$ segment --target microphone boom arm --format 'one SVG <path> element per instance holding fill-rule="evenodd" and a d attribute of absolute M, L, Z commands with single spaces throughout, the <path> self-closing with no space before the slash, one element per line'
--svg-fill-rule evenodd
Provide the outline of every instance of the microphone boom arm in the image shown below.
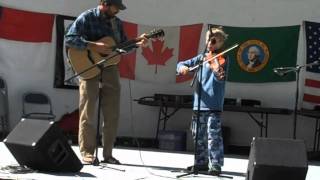
<path fill-rule="evenodd" d="M 319 66 L 318 65 L 320 64 L 319 61 L 315 61 L 313 62 L 305 65 L 299 66 L 301 65 L 297 65 L 294 67 L 283 67 L 273 68 L 273 71 L 277 74 L 281 76 L 282 76 L 290 72 L 296 72 L 305 67 Z"/>

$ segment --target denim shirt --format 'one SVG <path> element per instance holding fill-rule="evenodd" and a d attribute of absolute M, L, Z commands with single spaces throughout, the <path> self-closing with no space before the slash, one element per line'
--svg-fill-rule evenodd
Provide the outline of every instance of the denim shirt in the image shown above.
<path fill-rule="evenodd" d="M 127 38 L 124 32 L 122 22 L 119 18 L 115 17 L 113 18 L 115 26 L 115 32 L 112 28 L 112 19 L 106 15 L 101 13 L 98 7 L 90 9 L 82 13 L 73 23 L 67 31 L 65 38 L 65 43 L 67 46 L 79 49 L 86 49 L 87 47 L 88 41 L 96 41 L 106 36 L 110 36 L 114 38 L 117 44 L 127 41 Z"/>
<path fill-rule="evenodd" d="M 200 110 L 205 111 L 222 111 L 223 109 L 224 100 L 225 88 L 225 80 L 218 80 L 215 74 L 210 68 L 208 63 L 204 63 L 203 67 L 202 76 L 202 83 L 201 81 L 202 86 L 201 97 L 200 106 Z M 191 67 L 197 65 L 199 61 L 203 58 L 203 54 L 200 54 L 195 57 L 185 61 L 179 62 L 177 65 L 177 72 L 179 72 L 179 70 L 182 66 Z M 193 110 L 197 110 L 198 108 L 198 87 L 196 87 L 196 89 L 194 93 L 194 97 Z M 226 58 L 225 71 L 227 77 L 228 63 L 228 58 Z M 200 77 L 198 77 L 198 82 L 200 81 Z M 227 78 L 226 76 L 225 79 Z"/>

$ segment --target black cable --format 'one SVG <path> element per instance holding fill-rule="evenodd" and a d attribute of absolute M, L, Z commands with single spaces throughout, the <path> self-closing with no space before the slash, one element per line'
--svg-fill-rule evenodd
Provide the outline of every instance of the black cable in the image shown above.
<path fill-rule="evenodd" d="M 146 167 L 145 163 L 142 157 L 141 146 L 135 132 L 134 122 L 133 111 L 133 106 L 132 101 L 133 103 L 132 91 L 131 80 L 129 80 L 129 92 L 130 108 L 130 112 L 131 126 L 133 138 L 134 141 L 137 145 L 138 150 L 139 154 L 140 160 L 143 166 L 148 173 L 153 176 L 165 178 L 173 179 L 177 179 L 179 178 L 165 176 L 156 174 L 154 173 Z"/>

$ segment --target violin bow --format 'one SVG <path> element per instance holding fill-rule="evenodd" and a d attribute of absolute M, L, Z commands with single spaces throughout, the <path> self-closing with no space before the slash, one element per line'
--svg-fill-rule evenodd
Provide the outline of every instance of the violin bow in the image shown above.
<path fill-rule="evenodd" d="M 231 47 L 225 50 L 209 59 L 206 60 L 202 62 L 202 65 L 205 65 L 203 64 L 213 60 L 218 57 L 234 49 L 240 45 L 238 44 L 236 44 Z M 199 68 L 200 65 L 199 64 L 193 67 L 189 68 L 189 72 L 194 70 L 198 68 Z"/>

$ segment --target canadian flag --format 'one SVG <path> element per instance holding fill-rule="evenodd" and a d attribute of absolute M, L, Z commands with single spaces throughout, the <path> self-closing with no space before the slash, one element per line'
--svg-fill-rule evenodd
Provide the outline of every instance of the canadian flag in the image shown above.
<path fill-rule="evenodd" d="M 139 25 L 127 22 L 124 22 L 124 29 L 129 39 L 133 39 L 141 34 L 149 32 L 154 29 L 163 29 L 166 37 L 162 38 L 151 39 L 146 47 L 139 48 L 135 51 L 123 56 L 119 65 L 121 77 L 130 79 L 156 83 L 178 83 L 190 80 L 191 76 L 176 76 L 176 66 L 179 61 L 185 60 L 193 57 L 197 55 L 199 51 L 199 47 L 201 36 L 204 31 L 203 24 L 198 24 L 181 26 L 161 27 L 148 26 L 144 25 Z"/>
<path fill-rule="evenodd" d="M 179 26 L 170 26 L 164 27 L 140 25 L 129 22 L 123 22 L 125 32 L 129 40 L 135 38 L 144 33 L 150 33 L 151 30 L 156 29 L 163 29 L 165 33 L 164 38 L 154 39 L 150 40 L 147 47 L 142 47 L 122 56 L 119 64 L 120 74 L 121 77 L 133 80 L 144 81 L 152 83 L 178 83 L 187 81 L 191 79 L 191 76 L 176 76 L 176 66 L 179 61 L 185 60 L 193 57 L 197 55 L 199 51 L 199 44 L 203 44 L 204 38 L 203 34 L 206 30 L 203 24 L 198 24 Z M 55 87 L 64 88 L 77 88 L 77 82 L 66 83 L 65 80 L 74 75 L 74 74 L 70 66 L 67 62 L 63 41 L 64 33 L 67 27 L 74 21 L 75 17 L 70 17 L 58 15 L 56 18 L 57 34 L 57 50 L 56 57 L 55 80 Z"/>

